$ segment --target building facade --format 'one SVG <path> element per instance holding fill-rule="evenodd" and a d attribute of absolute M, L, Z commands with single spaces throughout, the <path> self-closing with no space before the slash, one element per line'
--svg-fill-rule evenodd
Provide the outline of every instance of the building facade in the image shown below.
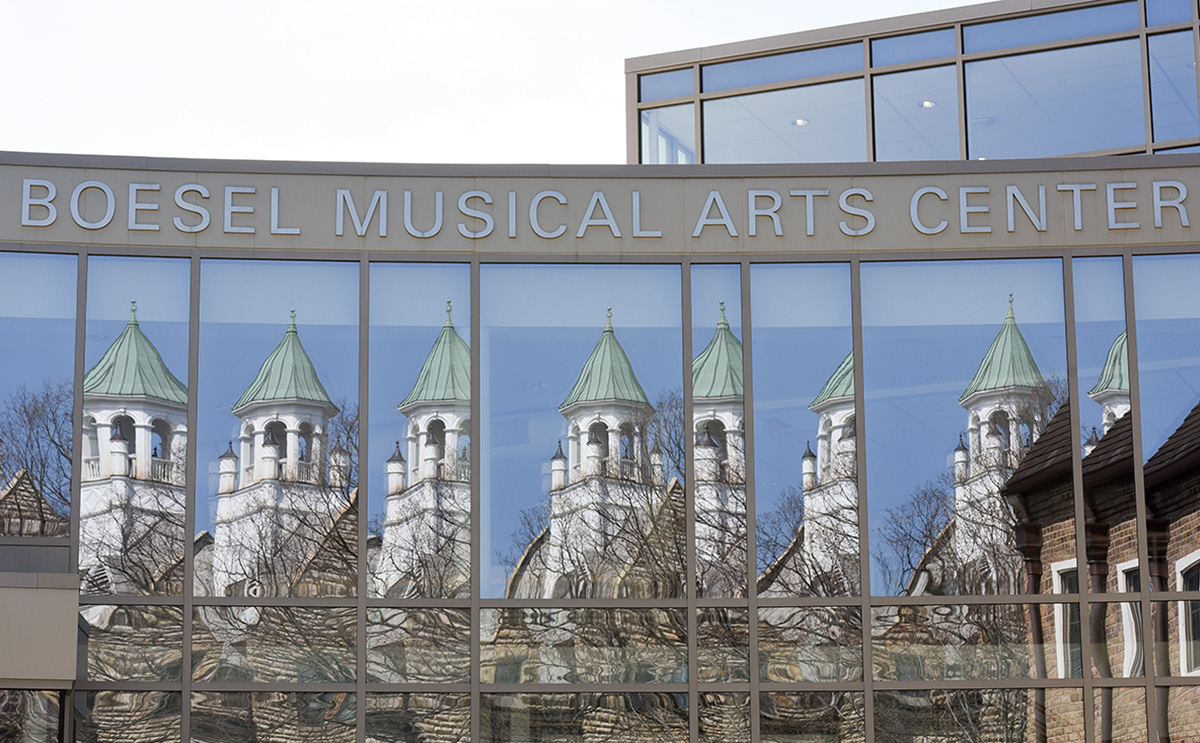
<path fill-rule="evenodd" d="M 0 730 L 0 741 L 957 741 L 1200 741 L 1200 447 L 1200 259 L 1192 220 L 1200 179 L 1194 62 L 1198 22 L 1195 4 L 1142 0 L 1018 7 L 1005 3 L 629 62 L 631 161 L 712 162 L 678 167 L 440 166 L 181 161 L 15 154 L 0 155 Z M 811 151 L 798 133 L 827 137 Z"/>

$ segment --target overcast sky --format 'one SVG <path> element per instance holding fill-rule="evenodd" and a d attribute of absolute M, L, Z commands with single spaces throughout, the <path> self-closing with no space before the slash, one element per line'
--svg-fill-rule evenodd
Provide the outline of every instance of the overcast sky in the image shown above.
<path fill-rule="evenodd" d="M 601 4 L 544 0 L 432 2 L 306 2 L 69 2 L 7 3 L 5 43 L 0 48 L 0 72 L 11 103 L 0 121 L 0 150 L 155 156 L 444 163 L 624 163 L 624 59 L 964 4 L 964 0 L 844 0 L 828 3 L 811 0 L 678 0 L 610 0 Z"/>

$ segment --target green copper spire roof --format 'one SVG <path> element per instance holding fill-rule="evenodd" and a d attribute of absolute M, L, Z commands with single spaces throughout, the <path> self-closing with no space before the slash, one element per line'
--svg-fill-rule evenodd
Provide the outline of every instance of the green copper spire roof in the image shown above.
<path fill-rule="evenodd" d="M 411 391 L 397 407 L 403 408 L 411 403 L 445 401 L 470 402 L 471 359 L 469 346 L 456 331 L 451 319 L 451 303 L 447 300 L 445 322 L 439 335 L 433 345 Z"/>
<path fill-rule="evenodd" d="M 1046 384 L 1028 347 L 1016 323 L 1013 308 L 1013 299 L 1010 293 L 1008 312 L 1001 328 L 984 357 L 974 377 L 960 397 L 960 403 L 972 395 L 980 392 L 1015 387 L 1044 387 Z"/>
<path fill-rule="evenodd" d="M 1092 396 L 1108 391 L 1122 391 L 1127 393 L 1130 389 L 1126 331 L 1122 331 L 1110 348 L 1103 368 L 1098 381 L 1088 394 Z"/>
<path fill-rule="evenodd" d="M 828 401 L 845 398 L 854 398 L 854 375 L 853 352 L 850 352 L 835 370 L 815 399 L 809 405 L 809 410 L 814 410 Z"/>
<path fill-rule="evenodd" d="M 131 302 L 130 319 L 125 328 L 94 367 L 86 373 L 83 386 L 85 394 L 124 396 L 144 396 L 185 405 L 187 401 L 187 388 L 168 369 L 156 348 L 140 329 L 136 314 L 136 302 Z"/>
<path fill-rule="evenodd" d="M 281 341 L 264 362 L 255 378 L 233 407 L 234 411 L 250 403 L 273 400 L 305 400 L 332 404 L 328 394 L 319 379 L 316 371 L 298 336 L 293 309 L 290 318 L 290 323 Z"/>
<path fill-rule="evenodd" d="M 714 336 L 708 345 L 693 361 L 693 395 L 695 399 L 703 399 L 741 397 L 743 393 L 743 357 L 742 344 L 732 333 L 725 314 L 724 302 L 721 301 L 719 318 Z"/>
<path fill-rule="evenodd" d="M 635 375 L 628 358 L 615 336 L 611 320 L 612 313 L 609 307 L 605 326 L 601 337 L 583 367 L 575 385 L 559 409 L 563 410 L 576 403 L 606 401 L 621 401 L 637 403 L 649 406 L 649 402 Z"/>

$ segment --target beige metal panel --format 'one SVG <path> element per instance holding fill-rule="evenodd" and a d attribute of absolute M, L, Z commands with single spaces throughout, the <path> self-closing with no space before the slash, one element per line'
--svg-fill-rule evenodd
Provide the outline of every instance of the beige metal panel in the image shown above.
<path fill-rule="evenodd" d="M 69 688 L 77 674 L 76 660 L 79 626 L 77 575 L 38 575 L 33 578 L 34 586 L 21 587 L 7 586 L 0 587 L 0 687 L 19 688 Z"/>

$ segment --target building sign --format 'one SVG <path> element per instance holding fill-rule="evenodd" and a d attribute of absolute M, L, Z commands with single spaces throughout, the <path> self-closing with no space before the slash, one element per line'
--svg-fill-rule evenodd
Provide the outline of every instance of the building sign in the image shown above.
<path fill-rule="evenodd" d="M 636 167 L 563 169 L 563 175 L 532 175 L 524 168 L 486 168 L 483 176 L 339 174 L 330 166 L 274 166 L 279 172 L 211 172 L 0 165 L 0 241 L 225 248 L 413 251 L 439 253 L 544 252 L 550 254 L 610 254 L 720 252 L 773 253 L 1182 243 L 1192 239 L 1189 193 L 1200 187 L 1200 167 L 993 172 L 965 162 L 958 173 L 890 176 L 871 166 L 853 166 L 861 175 L 778 175 L 778 166 L 739 177 L 706 176 L 722 169 L 692 168 L 686 177 L 659 177 L 660 170 Z"/>

